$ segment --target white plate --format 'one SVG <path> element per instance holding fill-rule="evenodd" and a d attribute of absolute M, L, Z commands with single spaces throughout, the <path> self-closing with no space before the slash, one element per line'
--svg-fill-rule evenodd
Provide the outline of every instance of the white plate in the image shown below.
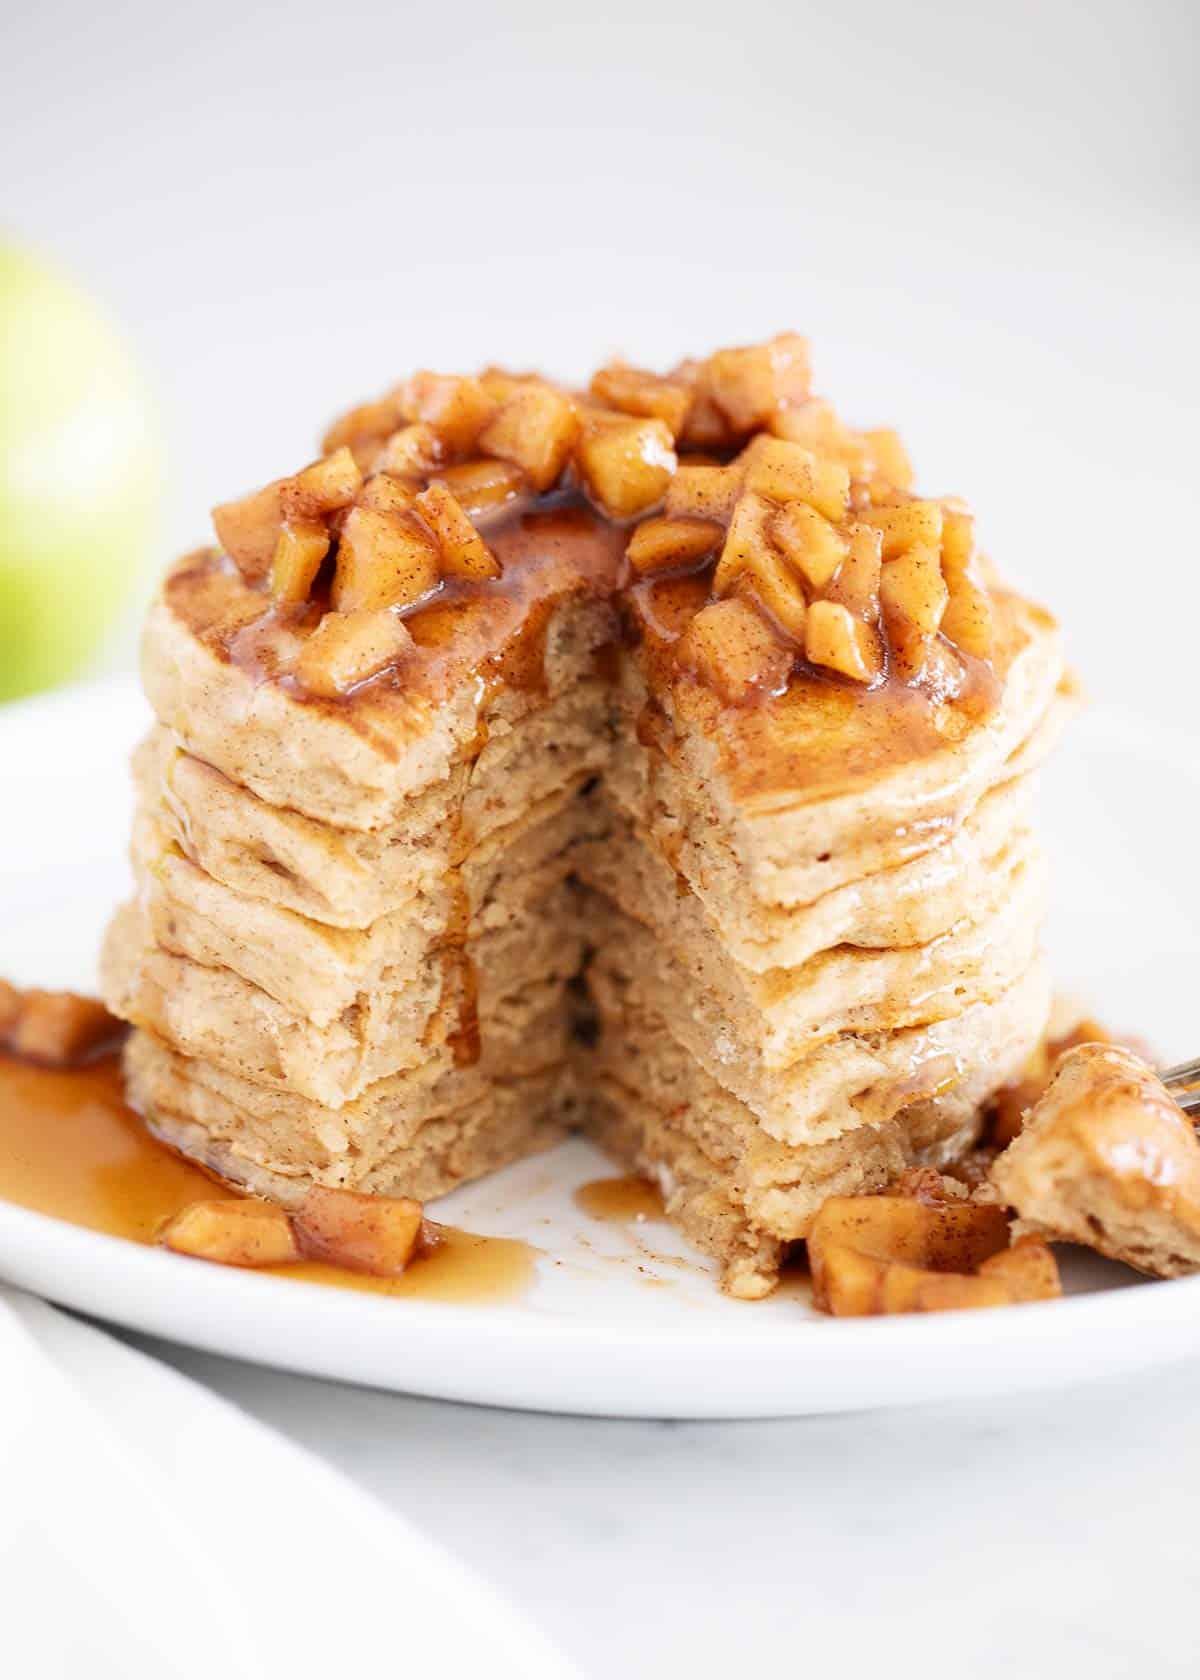
<path fill-rule="evenodd" d="M 1200 1349 L 1200 1280 L 1150 1284 L 1103 1262 L 1073 1256 L 1066 1266 L 1071 1299 L 992 1312 L 841 1322 L 819 1319 L 794 1292 L 749 1306 L 718 1295 L 710 1268 L 664 1225 L 616 1226 L 589 1220 L 572 1203 L 573 1188 L 612 1169 L 579 1140 L 445 1199 L 438 1215 L 469 1229 L 527 1239 L 543 1251 L 534 1285 L 520 1301 L 488 1306 L 392 1300 L 200 1265 L 0 1203 L 0 1271 L 12 1282 L 99 1317 L 211 1350 L 309 1373 L 421 1394 L 536 1409 L 651 1417 L 751 1417 L 876 1407 L 970 1394 L 1009 1392 L 1095 1378 L 1184 1356 Z M 1200 941 L 1193 849 L 1200 780 L 1178 790 L 1195 754 L 1121 715 L 1096 713 L 1076 727 L 1048 776 L 1044 820 L 1058 870 L 1050 940 L 1060 979 L 1110 1021 L 1144 1032 L 1169 1059 L 1197 1050 L 1190 1005 Z M 130 806 L 125 758 L 146 717 L 134 686 L 120 682 L 72 692 L 0 712 L 5 820 L 0 826 L 1 971 L 25 983 L 90 987 L 98 938 L 111 905 L 128 889 L 124 853 Z M 1161 791 L 1175 781 L 1170 810 Z"/>

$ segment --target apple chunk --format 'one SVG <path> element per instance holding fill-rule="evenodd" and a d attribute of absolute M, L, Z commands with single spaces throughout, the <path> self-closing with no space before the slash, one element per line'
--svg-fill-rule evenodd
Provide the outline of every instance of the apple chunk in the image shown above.
<path fill-rule="evenodd" d="M 672 435 L 664 421 L 653 418 L 612 420 L 605 417 L 588 425 L 577 448 L 577 469 L 592 499 L 614 520 L 622 521 L 640 517 L 662 502 L 677 464 Z"/>
<path fill-rule="evenodd" d="M 22 991 L 0 980 L 0 1050 L 56 1069 L 80 1065 L 118 1043 L 126 1028 L 119 1022 L 100 1001 L 74 993 L 31 989 Z"/>
<path fill-rule="evenodd" d="M 402 514 L 391 514 L 357 506 L 347 517 L 341 534 L 332 589 L 332 604 L 338 612 L 409 605 L 436 588 L 440 580 L 440 552 L 432 533 L 422 524 Z"/>
<path fill-rule="evenodd" d="M 333 699 L 345 694 L 403 658 L 413 648 L 412 639 L 403 622 L 390 610 L 368 608 L 345 613 L 327 612 L 302 646 L 294 674 L 301 687 L 320 698 Z"/>
<path fill-rule="evenodd" d="M 579 418 L 575 405 L 566 394 L 539 381 L 515 384 L 480 434 L 478 444 L 485 454 L 495 456 L 520 468 L 537 491 L 547 490 L 557 479 L 565 466 L 579 432 Z"/>
<path fill-rule="evenodd" d="M 441 552 L 441 566 L 445 575 L 480 581 L 501 576 L 501 565 L 485 544 L 464 510 L 450 490 L 444 484 L 434 483 L 417 496 L 415 506 L 437 539 Z"/>
<path fill-rule="evenodd" d="M 385 1277 L 402 1274 L 421 1246 L 423 1206 L 412 1198 L 378 1196 L 321 1187 L 311 1188 L 293 1218 L 300 1249 L 305 1256 L 357 1271 Z"/>
<path fill-rule="evenodd" d="M 862 1316 L 996 1306 L 1052 1297 L 1060 1292 L 1055 1260 L 1043 1243 L 1008 1250 L 1008 1223 L 1004 1210 L 995 1204 L 886 1195 L 828 1198 L 817 1214 L 807 1239 L 815 1305 L 835 1316 Z"/>
<path fill-rule="evenodd" d="M 301 1256 L 288 1215 L 280 1206 L 264 1201 L 223 1199 L 193 1203 L 174 1216 L 159 1234 L 159 1243 L 171 1251 L 221 1264 L 246 1267 L 260 1267 L 295 1262 Z"/>
<path fill-rule="evenodd" d="M 676 645 L 676 660 L 730 704 L 742 704 L 757 694 L 776 692 L 786 683 L 794 655 L 751 602 L 735 597 L 705 605 L 694 617 Z"/>

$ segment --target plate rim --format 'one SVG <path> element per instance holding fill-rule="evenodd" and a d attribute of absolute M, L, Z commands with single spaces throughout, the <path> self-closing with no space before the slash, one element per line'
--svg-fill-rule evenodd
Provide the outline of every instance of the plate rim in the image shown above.
<path fill-rule="evenodd" d="M 555 1312 L 509 1304 L 438 1303 L 376 1298 L 280 1277 L 235 1272 L 80 1227 L 11 1203 L 0 1203 L 0 1270 L 9 1282 L 110 1325 L 218 1355 L 310 1377 L 445 1400 L 567 1415 L 726 1420 L 889 1409 L 896 1405 L 1003 1395 L 1088 1382 L 1186 1359 L 1200 1350 L 1200 1277 L 1142 1284 L 1003 1309 L 841 1320 L 798 1317 L 795 1324 L 696 1326 L 632 1326 L 610 1318 L 574 1323 Z M 183 1288 L 160 1288 L 170 1268 Z"/>

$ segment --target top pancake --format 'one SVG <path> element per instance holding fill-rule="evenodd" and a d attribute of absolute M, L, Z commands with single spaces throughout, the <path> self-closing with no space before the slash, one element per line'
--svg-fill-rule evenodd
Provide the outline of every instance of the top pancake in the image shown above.
<path fill-rule="evenodd" d="M 142 674 L 146 693 L 158 716 L 196 756 L 268 801 L 345 829 L 373 830 L 394 822 L 405 801 L 446 778 L 453 763 L 475 756 L 495 721 L 515 722 L 585 674 L 597 647 L 613 640 L 616 620 L 609 600 L 623 536 L 608 523 L 579 509 L 523 517 L 493 541 L 507 567 L 501 588 L 426 607 L 408 621 L 419 652 L 401 673 L 393 670 L 337 701 L 306 696 L 283 671 L 289 652 L 311 627 L 305 614 L 267 611 L 268 601 L 214 550 L 190 556 L 170 570 L 148 617 L 142 640 Z"/>
<path fill-rule="evenodd" d="M 599 668 L 615 678 L 614 701 L 625 718 L 616 779 L 627 785 L 622 804 L 652 797 L 680 808 L 680 821 L 723 830 L 752 896 L 765 902 L 809 901 L 840 883 L 929 850 L 956 830 L 986 790 L 1013 774 L 1012 760 L 1050 712 L 1065 675 L 1060 634 L 1050 615 L 1015 594 L 996 592 L 995 695 L 938 702 L 895 684 L 869 692 L 836 677 L 799 672 L 782 695 L 736 708 L 685 675 L 665 686 L 654 681 L 654 659 L 643 644 L 596 661 L 618 634 L 612 595 L 623 534 L 597 516 L 576 508 L 524 517 L 492 539 L 499 553 L 511 547 L 504 591 L 445 608 L 428 607 L 407 620 L 422 651 L 418 666 L 387 674 L 334 702 L 306 696 L 282 671 L 287 644 L 304 630 L 294 617 L 264 612 L 264 597 L 217 554 L 194 556 L 172 569 L 150 614 L 143 641 L 143 674 L 154 710 L 187 750 L 268 802 L 343 829 L 372 832 L 398 822 L 405 805 L 477 753 L 491 728 L 512 726 Z M 830 857 L 844 860 L 836 880 L 821 863 Z"/>

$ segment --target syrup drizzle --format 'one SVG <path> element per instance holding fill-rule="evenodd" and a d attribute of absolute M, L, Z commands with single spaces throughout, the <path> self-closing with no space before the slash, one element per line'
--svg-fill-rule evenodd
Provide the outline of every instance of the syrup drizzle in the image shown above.
<path fill-rule="evenodd" d="M 575 1205 L 592 1218 L 610 1223 L 639 1222 L 666 1217 L 663 1202 L 659 1188 L 646 1178 L 636 1175 L 626 1175 L 590 1181 L 579 1187 L 573 1194 Z"/>
<path fill-rule="evenodd" d="M 236 1193 L 153 1138 L 125 1102 L 118 1056 L 108 1056 L 82 1069 L 54 1070 L 0 1055 L 0 1198 L 85 1228 L 141 1244 L 153 1244 L 161 1225 L 192 1202 L 232 1197 Z M 517 1299 L 533 1282 L 537 1251 L 523 1241 L 477 1235 L 442 1225 L 442 1242 L 398 1279 L 375 1278 L 317 1262 L 268 1269 L 274 1276 L 401 1298 L 480 1304 Z"/>
<path fill-rule="evenodd" d="M 479 1061 L 482 1049 L 478 1005 L 479 983 L 477 966 L 469 950 L 468 940 L 471 917 L 471 903 L 461 866 L 452 865 L 444 881 L 451 899 L 443 936 L 442 954 L 443 974 L 439 1014 L 450 996 L 457 991 L 457 1023 L 447 1037 L 457 1066 L 471 1066 Z"/>

